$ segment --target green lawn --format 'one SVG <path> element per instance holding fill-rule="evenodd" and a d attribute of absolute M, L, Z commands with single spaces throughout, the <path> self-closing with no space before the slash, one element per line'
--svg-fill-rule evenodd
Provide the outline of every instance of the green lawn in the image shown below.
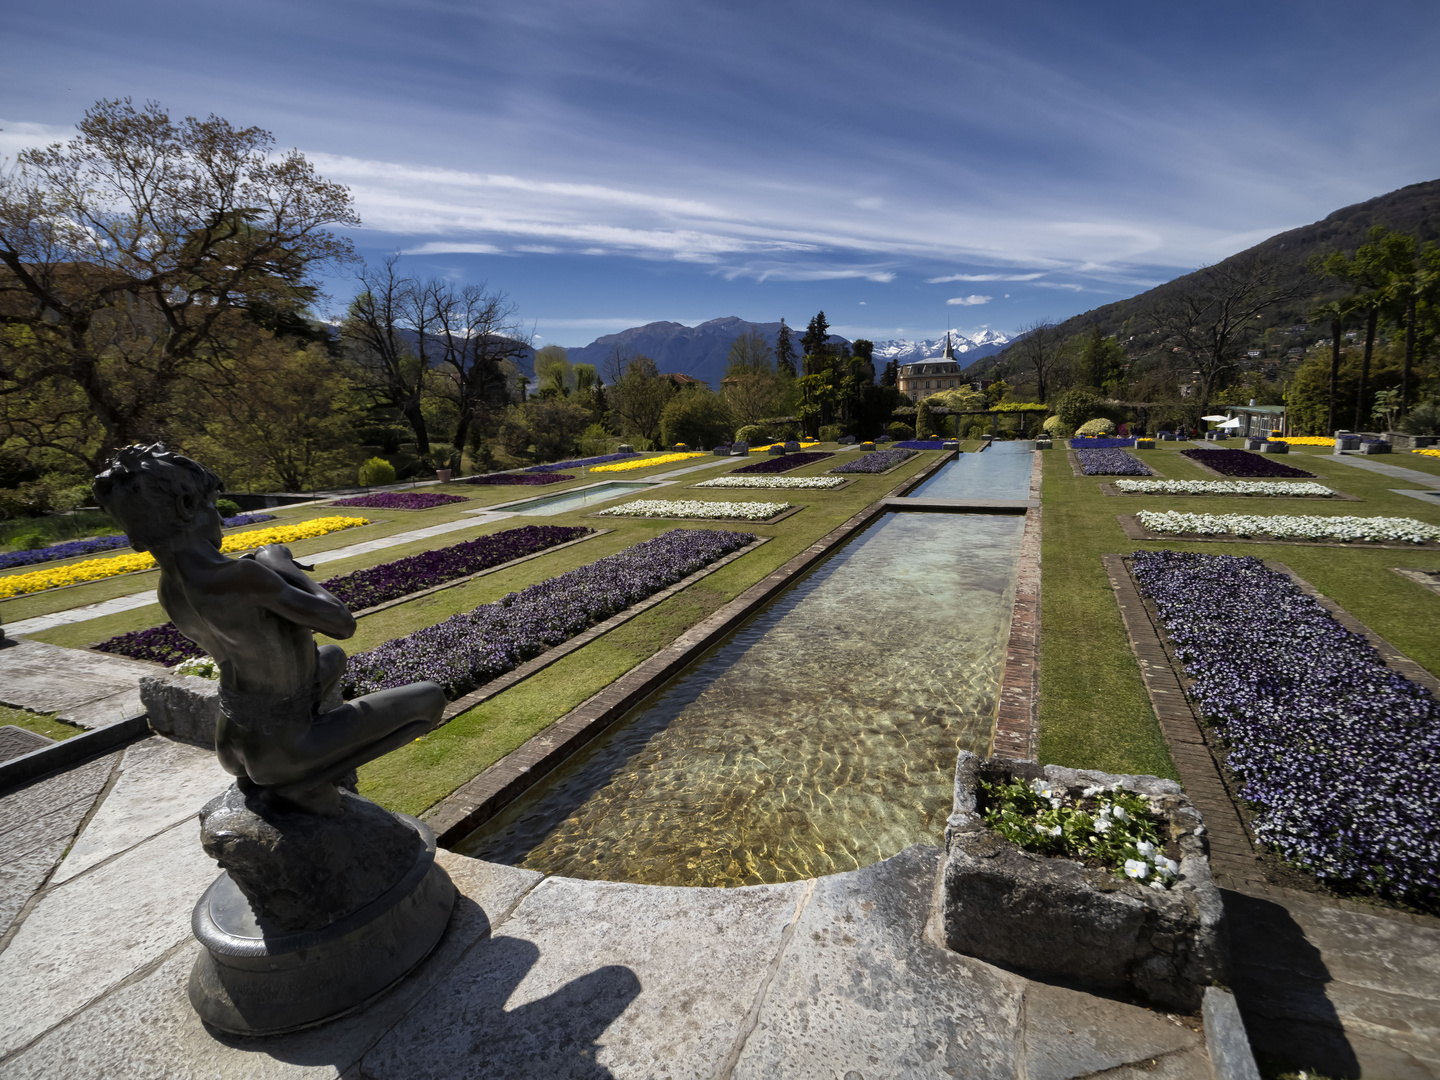
<path fill-rule="evenodd" d="M 1348 463 L 1319 448 L 1292 451 L 1284 460 L 1315 473 L 1320 482 L 1365 501 L 1332 504 L 1317 500 L 1230 498 L 1106 497 L 1099 489 L 1105 477 L 1074 478 L 1062 449 L 1045 452 L 1040 757 L 1046 763 L 1175 776 L 1140 677 L 1100 555 L 1158 548 L 1249 555 L 1283 562 L 1430 671 L 1440 673 L 1440 597 L 1392 572 L 1391 567 L 1440 567 L 1440 552 L 1297 545 L 1229 543 L 1137 542 L 1126 539 L 1115 517 L 1142 509 L 1213 513 L 1402 516 L 1440 525 L 1440 508 L 1389 491 L 1403 483 Z M 1179 453 L 1191 445 L 1170 443 L 1136 454 L 1170 479 L 1214 479 Z M 1391 455 L 1374 459 L 1407 466 L 1421 455 Z"/>
<path fill-rule="evenodd" d="M 55 719 L 53 716 L 0 705 L 0 726 L 16 726 L 58 740 L 63 740 L 82 733 L 82 729 Z"/>

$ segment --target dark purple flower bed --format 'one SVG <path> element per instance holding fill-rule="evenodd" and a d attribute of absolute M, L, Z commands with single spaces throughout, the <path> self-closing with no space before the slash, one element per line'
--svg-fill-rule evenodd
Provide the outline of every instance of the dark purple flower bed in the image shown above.
<path fill-rule="evenodd" d="M 1131 438 L 1106 437 L 1084 438 L 1077 437 L 1070 440 L 1069 444 L 1072 449 L 1111 449 L 1133 447 L 1135 439 Z"/>
<path fill-rule="evenodd" d="M 128 546 L 128 539 L 123 533 L 65 542 L 33 550 L 0 553 L 0 570 L 93 554 Z M 221 520 L 223 528 L 233 528 L 273 519 L 276 515 L 266 514 L 245 514 Z"/>
<path fill-rule="evenodd" d="M 526 472 L 538 472 L 555 471 L 570 468 L 581 468 L 620 460 L 624 460 L 638 456 L 635 452 L 621 454 L 614 454 L 542 464 L 529 467 Z"/>
<path fill-rule="evenodd" d="M 494 473 L 469 478 L 465 482 L 471 484 L 504 486 L 509 485 L 539 486 L 574 480 L 574 475 L 546 472 L 527 472 L 525 473 Z"/>
<path fill-rule="evenodd" d="M 921 439 L 899 441 L 892 444 L 896 448 L 919 450 L 940 450 L 945 439 L 937 438 L 936 439 L 920 440 Z"/>
<path fill-rule="evenodd" d="M 903 448 L 896 448 L 869 452 L 828 471 L 833 474 L 870 474 L 884 472 L 915 455 L 916 451 Z"/>
<path fill-rule="evenodd" d="M 423 510 L 454 503 L 471 501 L 465 497 L 438 493 L 416 492 L 378 492 L 361 496 L 336 500 L 330 504 L 339 507 L 356 507 L 382 509 L 411 510 Z"/>
<path fill-rule="evenodd" d="M 1427 690 L 1388 668 L 1364 637 L 1350 632 L 1284 574 L 1266 569 L 1258 559 L 1160 550 L 1134 553 L 1135 578 L 1153 601 L 1194 685 L 1189 692 L 1229 745 L 1229 766 L 1243 782 L 1240 794 L 1254 806 L 1256 835 L 1285 858 L 1339 889 L 1376 893 L 1432 912 L 1440 911 L 1440 704 Z"/>
<path fill-rule="evenodd" d="M 411 556 L 323 581 L 321 585 L 343 601 L 354 612 L 469 575 L 582 536 L 591 531 L 587 527 L 527 526 L 480 537 L 471 541 Z M 170 622 L 161 626 L 119 635 L 94 646 L 99 650 L 171 666 L 189 657 L 204 653 Z"/>
<path fill-rule="evenodd" d="M 678 581 L 755 539 L 752 534 L 704 529 L 677 529 L 607 557 L 350 658 L 343 686 L 346 698 L 424 680 L 439 682 L 452 700 Z"/>
<path fill-rule="evenodd" d="M 1076 451 L 1085 475 L 1121 475 L 1144 476 L 1153 475 L 1152 471 L 1134 456 L 1121 449 L 1082 449 Z"/>
<path fill-rule="evenodd" d="M 1181 454 L 1226 476 L 1248 478 L 1267 478 L 1276 477 L 1299 478 L 1314 478 L 1315 474 L 1279 462 L 1272 458 L 1241 450 L 1224 448 L 1210 449 L 1191 448 L 1181 451 Z"/>
<path fill-rule="evenodd" d="M 752 474 L 773 474 L 785 472 L 835 456 L 830 452 L 803 452 L 764 458 L 732 471 L 735 475 Z"/>

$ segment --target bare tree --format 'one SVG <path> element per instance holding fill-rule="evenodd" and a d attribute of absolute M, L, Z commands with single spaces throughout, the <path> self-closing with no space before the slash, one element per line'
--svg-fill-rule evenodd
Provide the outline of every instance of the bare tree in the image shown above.
<path fill-rule="evenodd" d="M 418 453 L 424 458 L 430 455 L 429 437 L 422 408 L 426 366 L 425 343 L 438 317 L 430 305 L 431 289 L 397 272 L 398 256 L 389 256 L 381 268 L 362 267 L 357 276 L 363 288 L 353 301 L 341 326 L 341 337 L 357 369 L 359 383 L 375 405 L 394 408 L 402 415 L 415 433 Z"/>
<path fill-rule="evenodd" d="M 217 116 L 173 122 L 157 102 L 138 110 L 127 100 L 102 100 L 87 111 L 70 143 L 21 151 L 15 167 L 0 174 L 0 326 L 8 330 L 0 347 L 0 396 L 68 398 L 77 391 L 98 422 L 102 442 L 73 442 L 63 447 L 95 468 L 109 448 L 160 434 L 176 407 L 176 388 L 217 352 L 224 352 L 236 328 L 294 315 L 317 294 L 308 270 L 318 262 L 353 257 L 349 243 L 328 230 L 329 225 L 358 225 L 347 188 L 323 180 L 297 150 L 275 156 L 271 134 L 258 128 L 236 128 Z"/>
<path fill-rule="evenodd" d="M 772 352 L 763 335 L 753 331 L 741 335 L 732 343 L 727 360 L 727 368 L 721 384 L 721 395 L 738 425 L 743 426 L 754 424 L 768 413 L 778 394 L 779 388 Z"/>
<path fill-rule="evenodd" d="M 487 293 L 485 285 L 468 284 L 458 289 L 448 285 L 432 291 L 437 301 L 435 331 L 443 350 L 439 371 L 447 381 L 459 415 L 452 440 L 451 466 L 457 466 L 472 424 L 488 425 L 511 400 L 507 360 L 512 366 L 530 345 L 517 319 L 517 307 L 502 293 Z"/>
<path fill-rule="evenodd" d="M 639 354 L 624 365 L 622 377 L 611 384 L 610 398 L 613 402 L 613 411 L 619 418 L 624 431 L 654 443 L 659 440 L 661 433 L 661 419 L 665 407 L 678 390 L 670 378 L 660 376 L 654 360 Z"/>
<path fill-rule="evenodd" d="M 1060 343 L 1056 326 L 1050 318 L 1039 318 L 1022 327 L 1015 347 L 1021 367 L 1034 375 L 1037 385 L 1037 397 L 1040 402 L 1045 402 L 1061 354 Z"/>
<path fill-rule="evenodd" d="M 1205 269 L 1177 282 L 1169 297 L 1150 316 L 1161 346 L 1182 361 L 1199 377 L 1198 406 L 1204 411 L 1220 380 L 1234 368 L 1255 318 L 1276 304 L 1294 299 L 1304 292 L 1299 284 L 1284 284 L 1278 264 L 1256 255 L 1242 255 Z"/>

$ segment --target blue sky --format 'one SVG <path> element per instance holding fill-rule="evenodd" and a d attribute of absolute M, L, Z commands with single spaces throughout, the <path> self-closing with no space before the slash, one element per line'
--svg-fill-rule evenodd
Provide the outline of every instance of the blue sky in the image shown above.
<path fill-rule="evenodd" d="M 1056 0 L 926 3 L 443 2 L 102 3 L 53 0 L 9 9 L 0 82 L 0 154 L 67 136 L 87 106 L 101 96 L 159 100 L 177 115 L 213 113 L 273 131 L 281 147 L 298 146 L 330 178 L 351 185 L 364 226 L 353 238 L 368 259 L 399 250 L 412 272 L 485 282 L 512 297 L 539 344 L 583 345 L 598 335 L 660 318 L 691 324 L 722 315 L 801 324 L 823 306 L 837 332 L 876 339 L 990 327 L 1007 333 L 1040 316 L 1064 317 L 1133 293 L 1354 202 L 1440 175 L 1440 7 L 1431 0 L 1163 3 Z M 340 270 L 327 283 L 338 305 L 354 291 Z"/>

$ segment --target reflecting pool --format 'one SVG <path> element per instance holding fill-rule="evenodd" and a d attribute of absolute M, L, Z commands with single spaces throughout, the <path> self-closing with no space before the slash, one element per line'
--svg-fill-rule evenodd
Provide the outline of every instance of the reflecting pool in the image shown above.
<path fill-rule="evenodd" d="M 590 487 L 538 498 L 510 507 L 501 508 L 506 512 L 530 516 L 549 516 L 584 507 L 623 495 L 633 494 L 637 490 L 647 489 L 654 486 L 646 482 L 611 481 Z"/>
<path fill-rule="evenodd" d="M 1023 523 L 1020 515 L 893 513 L 883 516 L 511 807 L 458 846 L 464 854 L 572 877 L 695 886 L 731 886 L 799 879 L 867 866 L 917 842 L 940 843 L 951 802 L 956 748 L 986 753 L 992 738 Z"/>
<path fill-rule="evenodd" d="M 1028 499 L 1034 451 L 1032 441 L 1017 440 L 1012 442 L 995 442 L 985 452 L 962 454 L 941 468 L 936 474 L 909 493 L 909 497 L 961 499 Z"/>

